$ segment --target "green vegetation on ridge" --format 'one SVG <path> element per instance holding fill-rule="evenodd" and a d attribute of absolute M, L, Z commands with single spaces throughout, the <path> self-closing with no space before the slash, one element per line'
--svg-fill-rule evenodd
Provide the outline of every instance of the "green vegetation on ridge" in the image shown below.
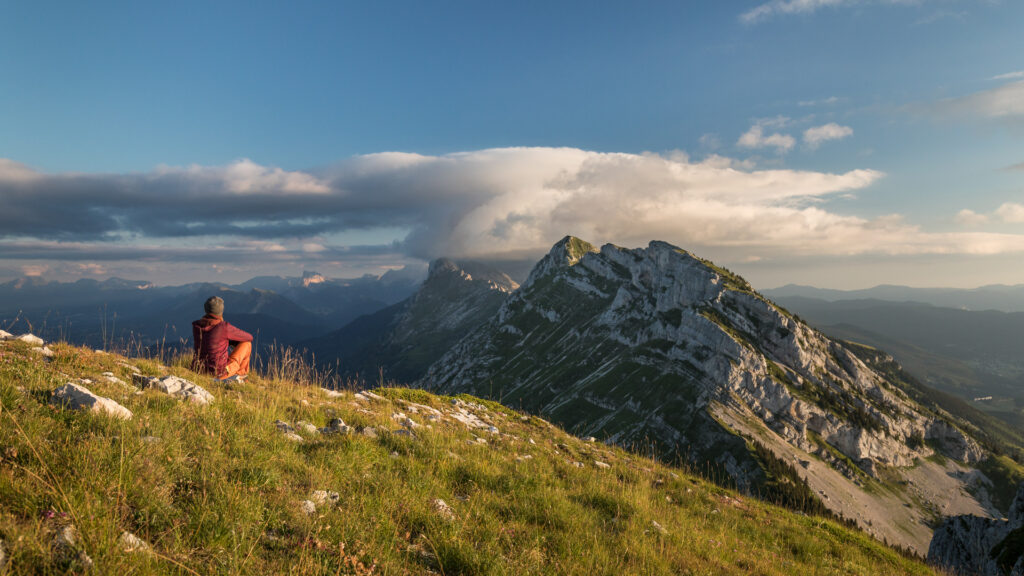
<path fill-rule="evenodd" d="M 147 374 L 175 373 L 207 388 L 216 398 L 210 406 L 186 404 L 152 390 L 137 394 L 100 376 L 105 371 L 129 381 L 122 357 L 56 344 L 50 363 L 18 342 L 0 344 L 0 538 L 6 543 L 13 573 L 64 573 L 51 548 L 54 532 L 67 523 L 75 524 L 98 573 L 151 574 L 842 574 L 930 574 L 929 568 L 897 554 L 864 534 L 819 517 L 797 515 L 723 489 L 660 463 L 615 448 L 576 439 L 539 419 L 463 396 L 471 411 L 501 432 L 472 429 L 454 419 L 451 399 L 415 390 L 384 390 L 382 399 L 361 399 L 348 392 L 334 398 L 316 386 L 290 380 L 287 373 L 223 386 L 178 365 L 165 369 L 152 361 L 130 360 Z M 79 378 L 90 378 L 89 389 L 122 403 L 135 414 L 129 421 L 53 408 L 47 402 L 54 387 Z M 290 441 L 273 426 L 276 419 L 322 426 L 339 417 L 354 428 L 375 427 L 379 435 L 322 435 L 301 430 L 303 442 Z M 337 491 L 339 500 L 307 515 L 299 506 L 315 490 Z M 126 529 L 152 545 L 152 552 L 124 552 L 115 542 Z M 396 434 L 398 411 L 419 422 L 411 436 Z M 430 422 L 410 401 L 444 413 L 440 420 Z M 442 499 L 451 507 L 451 519 L 436 510 L 434 500 Z"/>

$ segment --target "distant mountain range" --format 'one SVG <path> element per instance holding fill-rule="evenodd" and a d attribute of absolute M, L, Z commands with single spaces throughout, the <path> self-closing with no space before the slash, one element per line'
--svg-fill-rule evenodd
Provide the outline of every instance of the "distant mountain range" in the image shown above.
<path fill-rule="evenodd" d="M 191 337 L 191 321 L 203 315 L 203 302 L 214 294 L 225 299 L 227 320 L 259 337 L 264 343 L 293 344 L 344 326 L 359 316 L 388 307 L 409 297 L 417 289 L 426 271 L 414 267 L 355 279 L 328 279 L 314 272 L 307 272 L 301 277 L 257 277 L 238 285 L 215 283 L 192 283 L 179 286 L 157 287 L 148 282 L 113 278 L 105 281 L 83 280 L 69 283 L 47 282 L 37 278 L 24 278 L 0 284 L 0 327 L 13 331 L 33 331 L 47 338 L 57 338 L 93 346 L 109 345 L 139 347 L 177 345 Z"/>
<path fill-rule="evenodd" d="M 374 382 L 379 379 L 386 381 L 411 382 L 420 378 L 428 367 L 445 353 L 469 331 L 490 318 L 510 293 L 520 286 L 507 275 L 485 264 L 474 262 L 456 263 L 446 259 L 438 259 L 430 265 L 427 279 L 413 296 L 404 301 L 357 320 L 339 330 L 299 343 L 300 348 L 311 351 L 319 365 L 328 367 L 341 377 Z"/>
<path fill-rule="evenodd" d="M 1006 312 L 1024 312 L 1024 284 L 1016 285 L 989 285 L 971 289 L 937 288 L 917 288 L 893 285 L 880 285 L 869 289 L 847 290 L 822 289 L 809 286 L 790 284 L 778 288 L 762 290 L 763 294 L 774 300 L 798 297 L 829 301 L 852 300 L 879 300 L 897 302 L 917 302 L 935 306 L 977 311 L 994 310 Z"/>
<path fill-rule="evenodd" d="M 939 307 L 925 303 L 884 301 L 879 299 L 830 301 L 801 297 L 774 296 L 774 300 L 831 336 L 864 343 L 883 349 L 892 354 L 906 369 L 937 389 L 957 395 L 1019 429 L 1024 430 L 1024 312 L 974 311 Z"/>

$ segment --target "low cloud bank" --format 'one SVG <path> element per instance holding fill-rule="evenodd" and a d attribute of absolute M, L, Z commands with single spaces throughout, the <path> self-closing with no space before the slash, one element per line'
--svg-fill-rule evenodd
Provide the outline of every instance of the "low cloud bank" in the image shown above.
<path fill-rule="evenodd" d="M 791 255 L 912 254 L 928 253 L 991 254 L 1024 250 L 1024 235 L 985 233 L 926 233 L 895 215 L 869 219 L 841 214 L 828 209 L 828 199 L 870 186 L 884 175 L 868 168 L 839 173 L 781 169 L 751 170 L 749 165 L 716 155 L 697 162 L 682 153 L 661 155 L 594 152 L 570 148 L 505 148 L 432 156 L 403 153 L 383 153 L 354 157 L 317 172 L 288 171 L 243 160 L 224 167 L 160 167 L 146 174 L 45 174 L 5 159 L 0 164 L 0 249 L 6 258 L 108 261 L 135 258 L 206 261 L 222 259 L 311 260 L 385 257 L 525 258 L 537 256 L 567 232 L 595 241 L 635 246 L 660 238 L 693 249 L 714 248 L 744 258 Z M 359 242 L 382 229 L 396 230 L 396 242 Z"/>

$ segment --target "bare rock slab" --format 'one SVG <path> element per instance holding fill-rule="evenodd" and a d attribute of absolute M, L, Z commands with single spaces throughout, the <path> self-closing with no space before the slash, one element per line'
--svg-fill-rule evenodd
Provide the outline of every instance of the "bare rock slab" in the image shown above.
<path fill-rule="evenodd" d="M 127 531 L 123 531 L 118 540 L 118 544 L 121 549 L 126 552 L 146 552 L 151 549 L 148 543 Z"/>
<path fill-rule="evenodd" d="M 40 347 L 44 345 L 45 341 L 41 338 L 29 333 L 17 337 L 15 339 L 20 341 L 25 342 L 31 345 Z"/>
<path fill-rule="evenodd" d="M 53 405 L 75 410 L 84 410 L 108 415 L 117 418 L 126 420 L 131 419 L 132 415 L 131 411 L 111 399 L 94 394 L 85 387 L 69 382 L 53 391 L 50 402 Z"/>
<path fill-rule="evenodd" d="M 206 390 L 192 382 L 176 376 L 171 375 L 160 378 L 135 375 L 132 381 L 143 389 L 152 388 L 169 395 L 198 404 L 204 405 L 208 404 L 214 400 L 214 396 Z"/>

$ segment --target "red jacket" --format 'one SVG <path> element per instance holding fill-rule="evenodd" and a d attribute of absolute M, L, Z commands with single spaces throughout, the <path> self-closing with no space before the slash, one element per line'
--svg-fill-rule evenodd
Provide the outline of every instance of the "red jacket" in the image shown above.
<path fill-rule="evenodd" d="M 222 372 L 229 359 L 229 345 L 240 342 L 252 342 L 252 335 L 231 325 L 220 316 L 208 314 L 192 323 L 194 349 L 193 370 L 216 374 Z"/>

